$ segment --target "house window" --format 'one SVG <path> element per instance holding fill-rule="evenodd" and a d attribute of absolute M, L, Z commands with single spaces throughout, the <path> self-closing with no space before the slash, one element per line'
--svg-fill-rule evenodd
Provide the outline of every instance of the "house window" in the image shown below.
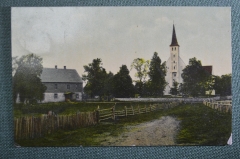
<path fill-rule="evenodd" d="M 70 89 L 70 85 L 67 85 L 67 89 Z"/>
<path fill-rule="evenodd" d="M 176 46 L 175 49 L 176 51 Z"/>
<path fill-rule="evenodd" d="M 173 52 L 173 47 L 172 50 Z"/>
<path fill-rule="evenodd" d="M 175 57 L 175 55 L 172 56 Z"/>
<path fill-rule="evenodd" d="M 175 70 L 175 65 L 174 68 Z"/>
<path fill-rule="evenodd" d="M 173 77 L 176 77 L 176 73 L 172 74 L 175 76 Z"/>
<path fill-rule="evenodd" d="M 175 64 L 175 61 L 174 62 Z"/>
<path fill-rule="evenodd" d="M 55 89 L 58 89 L 57 84 L 55 84 Z"/>
<path fill-rule="evenodd" d="M 79 99 L 79 94 L 76 94 L 76 99 Z"/>
<path fill-rule="evenodd" d="M 76 83 L 76 88 L 77 90 L 78 86 Z"/>
<path fill-rule="evenodd" d="M 57 99 L 58 98 L 58 94 L 56 92 L 54 95 L 54 99 Z"/>

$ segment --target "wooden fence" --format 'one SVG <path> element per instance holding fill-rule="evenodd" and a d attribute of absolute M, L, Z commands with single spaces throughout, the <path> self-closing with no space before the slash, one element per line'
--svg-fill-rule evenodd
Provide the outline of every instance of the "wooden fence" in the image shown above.
<path fill-rule="evenodd" d="M 61 129 L 65 130 L 74 129 L 97 124 L 99 122 L 109 119 L 114 120 L 118 117 L 125 117 L 138 114 L 147 113 L 163 109 L 171 108 L 179 105 L 179 102 L 173 102 L 171 103 L 166 103 L 150 105 L 149 106 L 145 105 L 143 108 L 142 106 L 132 107 L 134 106 L 128 107 L 125 106 L 124 110 L 120 110 L 116 111 L 114 106 L 108 109 L 102 109 L 98 108 L 95 112 L 79 112 L 75 114 L 71 115 L 49 115 L 45 114 L 39 117 L 34 117 L 34 116 L 14 118 L 15 136 L 15 140 L 24 139 L 31 139 L 39 137 L 43 137 L 44 135 L 53 133 L 57 130 Z"/>
<path fill-rule="evenodd" d="M 131 106 L 129 107 L 125 106 L 123 110 L 117 110 L 115 109 L 115 105 L 112 107 L 108 109 L 100 109 L 99 105 L 96 111 L 96 117 L 98 122 L 100 122 L 106 120 L 114 120 L 119 117 L 125 117 L 139 114 L 148 113 L 154 111 L 171 108 L 179 105 L 179 102 L 172 102 L 170 103 L 155 104 L 151 105 L 151 104 L 147 106 L 148 105 L 142 106 L 138 106 L 140 105 L 133 107 L 135 106 Z"/>
<path fill-rule="evenodd" d="M 232 113 L 232 102 L 231 100 L 219 101 L 210 101 L 207 100 L 203 101 L 203 104 L 213 109 L 215 109 L 222 112 L 227 112 Z"/>
<path fill-rule="evenodd" d="M 52 133 L 57 130 L 62 129 L 74 129 L 82 127 L 87 126 L 93 125 L 97 123 L 96 114 L 96 112 L 83 112 L 85 113 L 80 112 L 82 113 L 78 113 L 71 115 L 43 115 L 40 117 L 33 117 L 35 116 L 29 117 L 24 117 L 16 118 L 14 119 L 15 133 L 15 139 L 29 139 L 33 138 L 42 137 L 46 134 L 48 134 Z"/>

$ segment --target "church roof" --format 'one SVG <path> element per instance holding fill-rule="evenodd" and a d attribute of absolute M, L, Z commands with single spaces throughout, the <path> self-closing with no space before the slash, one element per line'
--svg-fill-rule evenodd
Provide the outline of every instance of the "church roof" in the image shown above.
<path fill-rule="evenodd" d="M 211 75 L 212 75 L 212 66 L 203 66 L 204 69 Z"/>
<path fill-rule="evenodd" d="M 81 82 L 82 84 L 82 80 L 81 78 L 75 69 L 67 69 L 51 68 L 43 68 L 42 72 L 41 77 L 40 76 L 42 82 L 70 82 L 77 83 Z"/>
<path fill-rule="evenodd" d="M 173 23 L 173 28 L 172 37 L 172 41 L 170 46 L 179 46 L 176 35 L 175 28 L 175 27 Z"/>

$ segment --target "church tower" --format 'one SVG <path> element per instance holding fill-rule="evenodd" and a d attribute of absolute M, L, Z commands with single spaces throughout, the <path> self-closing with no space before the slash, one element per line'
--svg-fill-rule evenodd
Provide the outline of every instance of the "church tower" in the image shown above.
<path fill-rule="evenodd" d="M 175 81 L 179 82 L 178 78 L 180 73 L 179 70 L 179 47 L 180 47 L 178 43 L 176 35 L 174 23 L 173 25 L 172 40 L 170 47 L 170 51 L 171 65 L 170 70 L 167 70 L 171 72 L 172 76 L 171 84 L 172 83 Z"/>
<path fill-rule="evenodd" d="M 170 47 L 170 56 L 168 60 L 167 61 L 166 66 L 167 68 L 166 81 L 168 84 L 165 89 L 164 94 L 166 95 L 170 94 L 170 90 L 173 86 L 173 82 L 175 81 L 179 83 L 179 84 L 183 82 L 181 77 L 182 71 L 185 67 L 186 66 L 182 59 L 180 57 L 180 46 L 178 43 L 175 28 L 174 24 L 173 23 L 172 39 L 171 43 L 169 47 Z"/>

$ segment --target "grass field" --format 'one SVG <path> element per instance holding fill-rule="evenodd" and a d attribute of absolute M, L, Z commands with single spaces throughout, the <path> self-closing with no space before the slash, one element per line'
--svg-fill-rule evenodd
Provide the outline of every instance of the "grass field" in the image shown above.
<path fill-rule="evenodd" d="M 138 102 L 70 102 L 72 103 L 66 102 L 60 102 L 58 103 L 45 103 L 43 104 L 31 105 L 15 104 L 14 107 L 14 117 L 27 116 L 33 116 L 31 115 L 37 116 L 41 114 L 46 114 L 49 112 L 47 111 L 52 111 L 60 115 L 73 114 L 79 111 L 82 112 L 91 112 L 97 109 L 98 105 L 100 108 L 101 109 L 105 109 L 113 107 L 115 104 L 116 103 L 115 109 L 118 110 L 123 110 L 124 108 L 124 106 L 130 107 L 131 105 L 134 106 L 138 106 L 136 105 L 143 106 L 146 104 L 148 105 L 154 103 L 148 103 L 142 102 L 136 103 Z"/>
<path fill-rule="evenodd" d="M 181 128 L 177 136 L 176 141 L 178 145 L 225 145 L 231 133 L 231 114 L 226 113 L 222 113 L 205 106 L 202 104 L 187 104 L 178 106 L 169 110 L 152 112 L 147 114 L 142 114 L 133 116 L 129 116 L 126 118 L 122 118 L 118 121 L 107 123 L 101 123 L 94 126 L 87 127 L 74 130 L 64 131 L 60 130 L 53 134 L 40 138 L 28 140 L 21 140 L 15 141 L 22 146 L 81 146 L 100 146 L 105 137 L 110 136 L 117 136 L 126 130 L 126 126 L 133 125 L 153 120 L 158 119 L 163 116 L 173 116 L 182 121 L 180 125 Z M 110 106 L 114 103 L 106 103 L 106 107 Z M 86 108 L 86 110 L 90 110 L 90 108 Z"/>

